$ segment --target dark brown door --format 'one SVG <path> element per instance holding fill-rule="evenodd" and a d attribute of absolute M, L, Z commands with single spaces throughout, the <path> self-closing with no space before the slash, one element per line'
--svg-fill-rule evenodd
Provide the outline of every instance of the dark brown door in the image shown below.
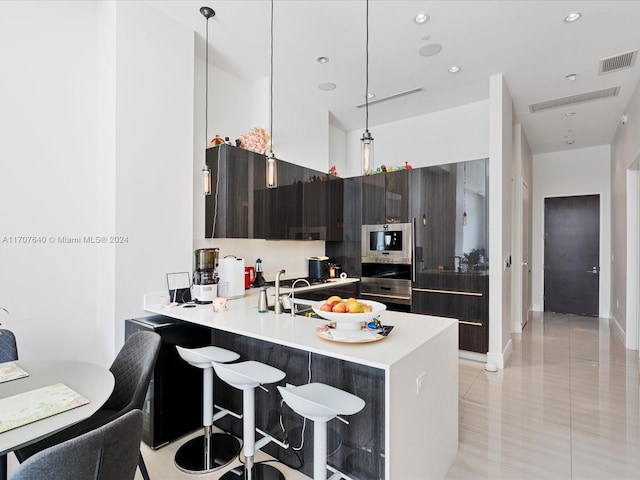
<path fill-rule="evenodd" d="M 599 195 L 580 196 L 549 198 L 545 199 L 544 278 L 544 311 L 591 316 L 598 316 L 599 308 L 599 260 L 600 200 Z"/>

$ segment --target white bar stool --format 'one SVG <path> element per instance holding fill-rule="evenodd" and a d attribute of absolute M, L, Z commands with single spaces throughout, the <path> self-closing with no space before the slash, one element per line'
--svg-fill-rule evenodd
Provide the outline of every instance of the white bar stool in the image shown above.
<path fill-rule="evenodd" d="M 178 469 L 186 473 L 195 474 L 208 473 L 224 467 L 236 458 L 240 450 L 240 442 L 230 434 L 222 433 L 212 433 L 213 422 L 229 414 L 238 418 L 242 417 L 227 410 L 217 407 L 220 411 L 214 415 L 213 380 L 214 382 L 212 361 L 223 362 L 230 362 L 240 358 L 239 354 L 225 349 L 213 346 L 208 346 L 196 348 L 187 348 L 176 346 L 178 352 L 181 358 L 193 366 L 203 370 L 203 434 L 188 441 L 179 448 L 174 459 L 175 464 Z"/>
<path fill-rule="evenodd" d="M 257 443 L 255 439 L 255 387 L 266 389 L 262 384 L 269 384 L 278 382 L 286 376 L 285 372 L 254 360 L 230 364 L 212 363 L 218 377 L 233 387 L 243 391 L 243 452 L 245 457 L 244 470 L 244 480 L 284 480 L 283 474 L 275 467 L 262 463 L 254 464 L 254 452 L 272 440 L 285 448 L 289 447 L 264 432 L 257 430 L 264 436 Z M 222 475 L 221 480 L 238 480 L 240 474 L 232 470 Z"/>
<path fill-rule="evenodd" d="M 304 417 L 314 421 L 314 480 L 327 480 L 327 422 L 339 415 L 352 415 L 363 409 L 365 405 L 365 401 L 359 397 L 331 386 L 320 383 L 311 383 L 298 386 L 277 387 L 283 399 L 292 410 Z M 344 477 L 344 475 L 331 467 L 329 467 L 334 473 L 329 479 L 336 480 Z"/>

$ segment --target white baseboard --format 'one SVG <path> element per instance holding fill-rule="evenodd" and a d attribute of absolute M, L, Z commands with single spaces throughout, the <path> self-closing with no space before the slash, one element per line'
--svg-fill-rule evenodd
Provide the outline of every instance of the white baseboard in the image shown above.
<path fill-rule="evenodd" d="M 458 350 L 458 356 L 459 358 L 473 361 L 483 363 L 483 364 L 487 362 L 487 355 L 475 352 L 464 350 Z"/>
<path fill-rule="evenodd" d="M 512 343 L 512 339 L 510 338 L 501 353 L 489 352 L 487 354 L 487 364 L 491 364 L 495 365 L 499 369 L 503 369 L 506 363 L 512 355 L 513 344 Z"/>
<path fill-rule="evenodd" d="M 626 346 L 626 335 L 624 331 L 617 320 L 614 315 L 610 315 L 609 318 L 610 322 L 612 322 L 613 326 L 614 335 L 622 342 L 622 344 Z"/>

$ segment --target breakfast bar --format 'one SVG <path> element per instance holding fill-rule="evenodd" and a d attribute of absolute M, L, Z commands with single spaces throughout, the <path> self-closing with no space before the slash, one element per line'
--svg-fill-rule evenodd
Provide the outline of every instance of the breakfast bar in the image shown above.
<path fill-rule="evenodd" d="M 351 343 L 346 340 L 331 340 L 321 336 L 317 330 L 327 324 L 327 320 L 296 315 L 258 312 L 258 291 L 251 288 L 243 298 L 228 301 L 228 311 L 214 312 L 211 305 L 183 306 L 163 306 L 156 295 L 145 295 L 145 311 L 207 327 L 212 335 L 201 342 L 230 349 L 240 354 L 242 360 L 257 360 L 281 369 L 288 374 L 281 383 L 299 385 L 310 382 L 323 382 L 364 398 L 366 405 L 361 412 L 347 418 L 349 426 L 335 420 L 329 424 L 329 463 L 348 475 L 364 479 L 406 479 L 443 478 L 458 452 L 458 325 L 454 319 L 389 311 L 380 314 L 381 324 L 394 327 L 387 336 L 367 343 Z M 265 452 L 311 477 L 313 452 L 312 428 L 303 429 L 303 419 L 282 405 L 274 387 L 256 394 L 256 426 L 294 447 L 304 443 L 304 448 L 299 451 L 272 443 L 263 448 Z M 241 414 L 241 398 L 219 381 L 215 386 L 216 404 Z M 215 423 L 219 427 L 238 436 L 241 431 L 241 423 L 230 415 Z"/>

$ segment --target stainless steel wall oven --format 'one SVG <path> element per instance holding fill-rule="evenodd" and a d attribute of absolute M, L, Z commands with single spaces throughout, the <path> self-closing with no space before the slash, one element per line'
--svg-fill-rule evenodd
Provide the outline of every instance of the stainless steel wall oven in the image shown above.
<path fill-rule="evenodd" d="M 363 225 L 362 230 L 362 255 L 361 294 L 362 298 L 378 301 L 387 305 L 390 310 L 409 311 L 411 306 L 411 285 L 413 272 L 412 257 L 412 229 L 410 223 L 401 223 L 399 224 L 375 225 Z"/>

